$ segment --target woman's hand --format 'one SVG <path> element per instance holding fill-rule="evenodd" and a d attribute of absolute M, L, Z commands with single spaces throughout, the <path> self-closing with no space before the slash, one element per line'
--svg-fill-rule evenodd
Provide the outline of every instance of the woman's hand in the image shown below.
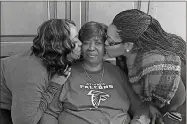
<path fill-rule="evenodd" d="M 110 118 L 110 124 L 127 124 L 128 123 L 129 124 L 130 120 L 130 116 L 126 113 L 122 113 L 115 115 Z"/>
<path fill-rule="evenodd" d="M 134 119 L 132 119 L 130 123 L 131 124 L 142 124 L 140 122 Z"/>
<path fill-rule="evenodd" d="M 137 116 L 132 119 L 130 124 L 150 124 L 151 121 L 150 120 L 148 117 L 148 116 L 141 114 L 143 115 Z"/>
<path fill-rule="evenodd" d="M 162 115 L 157 108 L 150 104 L 149 107 L 151 118 L 151 124 L 160 124 L 164 124 L 163 120 Z M 156 123 L 156 122 L 157 122 L 158 123 Z"/>
<path fill-rule="evenodd" d="M 60 76 L 56 74 L 52 77 L 51 81 L 59 84 L 62 85 L 66 82 L 69 77 L 71 73 L 71 68 L 69 68 L 68 65 L 64 71 L 64 74 L 67 76 Z"/>

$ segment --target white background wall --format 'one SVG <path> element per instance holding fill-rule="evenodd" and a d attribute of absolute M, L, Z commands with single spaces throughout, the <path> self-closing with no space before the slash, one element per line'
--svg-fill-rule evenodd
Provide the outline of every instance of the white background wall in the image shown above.
<path fill-rule="evenodd" d="M 147 13 L 151 15 L 154 17 L 158 20 L 165 31 L 176 34 L 180 36 L 186 41 L 186 2 L 155 2 L 151 1 L 149 5 L 149 13 Z M 92 20 L 102 22 L 108 25 L 109 24 L 110 24 L 115 15 L 121 11 L 128 9 L 131 9 L 136 6 L 134 3 L 135 2 L 90 2 L 89 7 L 89 20 Z M 141 6 L 141 10 L 145 12 L 147 12 L 148 10 L 148 2 L 142 1 Z"/>
<path fill-rule="evenodd" d="M 1 2 L 1 35 L 23 35 L 36 34 L 37 28 L 42 22 L 48 19 L 47 6 L 47 2 Z M 147 2 L 141 2 L 141 6 L 140 10 L 147 12 L 158 20 L 164 29 L 168 32 L 176 34 L 182 37 L 186 42 L 186 2 L 150 2 L 150 4 Z M 137 2 L 89 2 L 88 15 L 88 21 L 98 21 L 109 25 L 116 14 L 123 10 L 135 8 L 137 7 Z M 11 55 L 18 52 L 22 51 L 28 48 L 28 45 L 31 45 L 32 41 L 32 38 L 20 38 L 10 37 L 8 38 L 1 38 L 1 54 L 7 55 Z M 80 29 L 81 21 L 81 6 L 80 2 L 71 2 L 71 17 L 75 22 Z M 65 18 L 65 2 L 58 2 L 57 7 L 57 18 Z M 2 43 L 2 41 L 6 41 L 9 43 Z M 20 43 L 22 44 L 20 48 Z"/>
<path fill-rule="evenodd" d="M 48 19 L 47 16 L 47 2 L 1 2 L 1 34 L 4 35 L 28 34 L 36 34 L 36 28 L 44 21 Z M 150 5 L 150 9 L 149 14 L 150 14 L 157 19 L 158 19 L 161 24 L 166 31 L 180 35 L 180 36 L 186 40 L 186 2 L 151 2 Z M 106 24 L 110 24 L 115 15 L 119 12 L 127 9 L 131 9 L 135 7 L 135 6 L 134 2 L 89 2 L 89 21 L 92 20 L 102 22 Z M 80 6 L 79 2 L 72 2 L 72 18 L 79 26 L 80 22 Z M 57 7 L 57 17 L 59 18 L 63 18 L 65 17 L 64 10 L 64 6 L 65 8 L 64 2 L 58 2 Z M 147 2 L 142 1 L 141 11 L 147 11 Z"/>
<path fill-rule="evenodd" d="M 32 34 L 36 34 L 36 30 L 37 28 L 43 21 L 47 20 L 47 2 L 1 2 L 1 34 L 4 35 L 21 35 L 26 34 L 24 35 Z"/>
<path fill-rule="evenodd" d="M 180 36 L 186 41 L 186 2 L 151 2 L 150 7 L 151 9 L 150 14 L 158 20 L 165 31 L 176 34 Z"/>
<path fill-rule="evenodd" d="M 104 23 L 108 25 L 111 23 L 116 14 L 117 14 L 121 11 L 123 11 L 129 9 L 133 9 L 135 7 L 134 2 L 130 1 L 132 2 L 90 2 L 89 5 L 89 21 L 96 21 Z"/>

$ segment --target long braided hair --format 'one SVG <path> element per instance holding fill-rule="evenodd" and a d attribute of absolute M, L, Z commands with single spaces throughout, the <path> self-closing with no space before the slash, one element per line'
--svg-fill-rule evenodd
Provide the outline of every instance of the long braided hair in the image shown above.
<path fill-rule="evenodd" d="M 172 52 L 178 55 L 185 64 L 186 64 L 186 42 L 180 37 L 174 34 L 172 34 L 165 32 L 162 28 L 160 24 L 156 19 L 149 15 L 139 10 L 135 9 L 133 9 L 129 10 L 123 11 L 116 15 L 114 19 L 113 20 L 112 24 L 115 25 L 118 30 L 119 35 L 123 41 L 124 42 L 133 42 L 134 44 L 133 52 L 137 51 L 140 52 L 147 52 L 153 50 L 158 50 L 164 53 L 165 52 Z"/>
<path fill-rule="evenodd" d="M 75 24 L 73 21 L 65 19 L 52 19 L 44 22 L 40 25 L 37 32 L 37 36 L 34 38 L 33 43 L 32 50 L 32 54 L 42 59 L 43 62 L 46 67 L 49 74 L 49 78 L 50 78 L 55 74 L 64 75 L 64 70 L 66 66 L 70 63 L 66 57 L 68 53 L 70 53 L 74 46 L 71 41 L 70 38 L 70 25 L 68 24 L 71 24 L 75 26 Z"/>

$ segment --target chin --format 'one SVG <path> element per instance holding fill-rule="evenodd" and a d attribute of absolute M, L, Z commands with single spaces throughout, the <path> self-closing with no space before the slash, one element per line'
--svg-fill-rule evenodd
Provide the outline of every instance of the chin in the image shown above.
<path fill-rule="evenodd" d="M 93 60 L 89 60 L 88 59 L 89 63 L 93 64 L 97 64 L 95 65 L 102 63 L 104 61 Z"/>
<path fill-rule="evenodd" d="M 77 60 L 80 59 L 80 54 L 78 54 L 72 53 L 74 54 L 70 54 L 70 57 L 72 62 Z"/>
<path fill-rule="evenodd" d="M 80 55 L 77 55 L 72 57 L 74 58 L 72 59 L 76 60 L 80 59 Z"/>
<path fill-rule="evenodd" d="M 110 54 L 106 55 L 110 58 L 115 58 L 117 56 L 113 55 L 108 55 Z"/>

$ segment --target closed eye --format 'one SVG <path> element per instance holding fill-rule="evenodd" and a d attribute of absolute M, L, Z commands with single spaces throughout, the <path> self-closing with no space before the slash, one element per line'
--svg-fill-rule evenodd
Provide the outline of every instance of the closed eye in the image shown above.
<path fill-rule="evenodd" d="M 86 42 L 83 42 L 84 45 L 88 45 L 90 43 Z"/>
<path fill-rule="evenodd" d="M 103 43 L 99 42 L 95 42 L 95 44 L 99 44 L 98 45 Z"/>

